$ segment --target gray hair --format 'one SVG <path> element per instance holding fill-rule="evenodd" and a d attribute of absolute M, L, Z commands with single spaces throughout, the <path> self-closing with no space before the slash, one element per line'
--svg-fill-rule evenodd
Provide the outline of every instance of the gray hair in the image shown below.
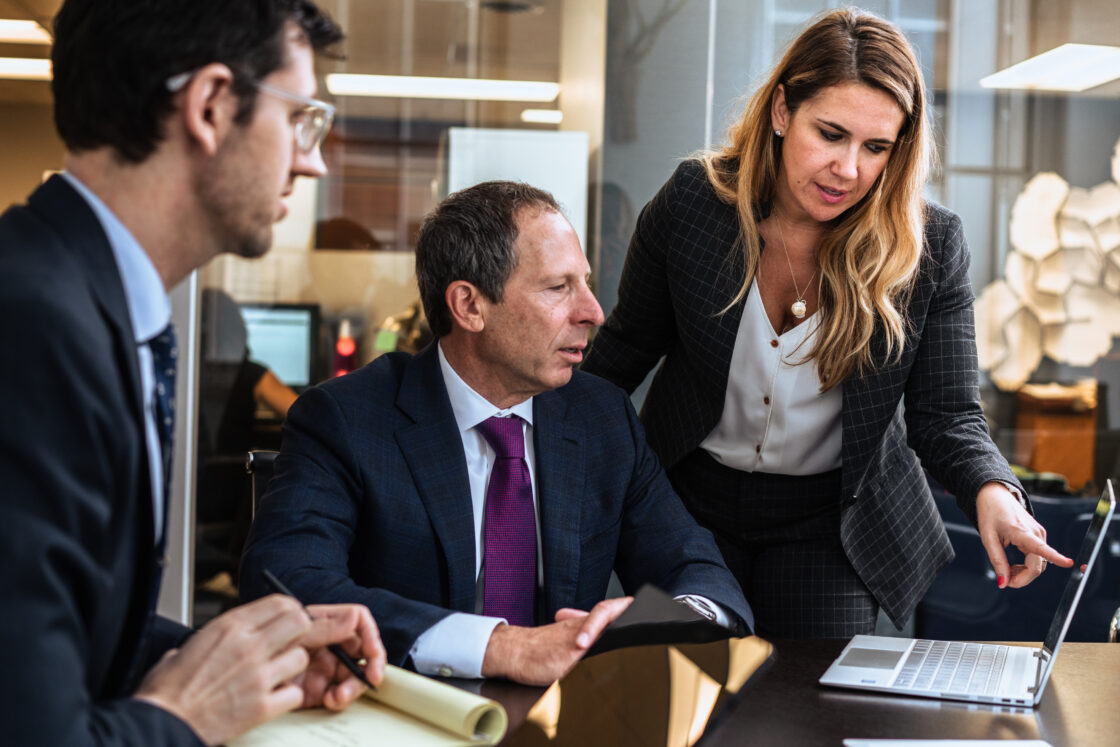
<path fill-rule="evenodd" d="M 533 209 L 560 212 L 559 205 L 550 193 L 523 183 L 507 181 L 487 181 L 451 194 L 426 217 L 420 229 L 415 250 L 415 268 L 422 303 L 433 333 L 438 338 L 452 331 L 452 318 L 444 296 L 448 287 L 454 281 L 466 281 L 477 287 L 487 298 L 496 303 L 502 302 L 504 286 L 518 263 L 514 246 L 518 233 L 517 215 L 524 209 Z"/>

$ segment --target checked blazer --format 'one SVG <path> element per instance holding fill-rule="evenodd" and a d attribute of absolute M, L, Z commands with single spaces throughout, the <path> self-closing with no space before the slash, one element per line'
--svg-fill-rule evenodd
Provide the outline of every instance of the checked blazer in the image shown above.
<path fill-rule="evenodd" d="M 842 545 L 858 574 L 897 626 L 909 617 L 938 572 L 954 555 L 923 473 L 923 466 L 957 496 L 958 503 L 975 525 L 975 497 L 982 484 L 997 479 L 1022 489 L 992 441 L 980 406 L 968 253 L 959 217 L 933 203 L 927 204 L 924 252 L 907 310 L 911 326 L 899 362 L 888 362 L 881 325 L 872 339 L 875 370 L 842 383 Z M 743 300 L 721 315 L 739 288 L 743 274 L 736 207 L 720 202 L 698 160 L 685 161 L 640 214 L 621 278 L 618 303 L 594 341 L 582 368 L 632 391 L 662 358 L 641 412 L 650 443 L 668 469 L 694 450 L 716 425 L 722 413 L 734 343 L 744 307 Z"/>
<path fill-rule="evenodd" d="M 252 526 L 241 567 L 241 593 L 250 598 L 267 594 L 261 571 L 268 567 L 306 603 L 359 602 L 372 610 L 392 664 L 403 664 L 417 636 L 451 613 L 476 611 L 475 539 L 469 480 L 462 442 L 439 367 L 438 352 L 434 343 L 414 357 L 401 353 L 385 354 L 361 369 L 306 391 L 289 411 L 275 473 Z M 568 384 L 533 399 L 533 432 L 544 582 L 538 597 L 537 623 L 551 622 L 560 607 L 588 609 L 604 598 L 612 568 L 629 594 L 648 581 L 674 596 L 691 592 L 721 604 L 749 627 L 754 622 L 736 581 L 727 569 L 710 533 L 696 524 L 677 497 L 647 442 L 626 393 L 601 379 L 576 371 Z"/>

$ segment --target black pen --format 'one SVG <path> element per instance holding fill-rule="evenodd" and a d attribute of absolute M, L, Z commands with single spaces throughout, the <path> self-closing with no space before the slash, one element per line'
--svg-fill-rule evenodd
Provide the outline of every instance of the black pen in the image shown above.
<path fill-rule="evenodd" d="M 369 681 L 360 665 L 337 643 L 327 645 L 328 650 L 353 674 L 370 689 L 376 691 L 376 687 Z M 274 591 L 291 597 L 301 604 L 311 620 L 315 621 L 315 618 L 306 607 L 277 577 L 265 568 L 262 573 L 268 586 Z"/>

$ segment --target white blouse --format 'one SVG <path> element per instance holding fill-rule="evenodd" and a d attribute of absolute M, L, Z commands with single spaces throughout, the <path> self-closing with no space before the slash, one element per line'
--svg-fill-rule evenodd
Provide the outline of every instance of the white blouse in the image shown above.
<path fill-rule="evenodd" d="M 841 463 L 842 425 L 842 384 L 822 394 L 816 365 L 805 361 L 814 344 L 819 324 L 817 314 L 781 335 L 774 331 L 755 283 L 751 283 L 733 350 L 723 412 L 716 426 L 700 445 L 722 464 L 742 471 L 792 475 L 811 475 L 838 468 Z"/>

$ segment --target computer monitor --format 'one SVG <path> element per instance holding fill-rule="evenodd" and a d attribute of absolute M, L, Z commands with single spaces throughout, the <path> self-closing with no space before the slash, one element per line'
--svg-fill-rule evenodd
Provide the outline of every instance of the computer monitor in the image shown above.
<path fill-rule="evenodd" d="M 246 327 L 250 358 L 267 366 L 282 382 L 299 391 L 319 381 L 319 353 L 320 312 L 318 304 L 269 303 L 242 303 L 239 308 Z"/>

